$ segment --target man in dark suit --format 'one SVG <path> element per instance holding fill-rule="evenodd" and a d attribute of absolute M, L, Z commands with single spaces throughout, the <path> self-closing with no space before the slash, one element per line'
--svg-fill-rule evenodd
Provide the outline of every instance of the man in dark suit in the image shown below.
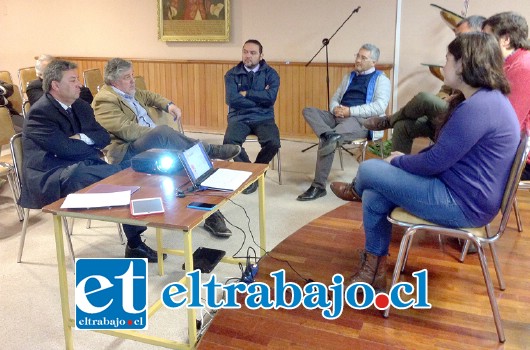
<path fill-rule="evenodd" d="M 32 106 L 23 130 L 23 150 L 24 154 L 23 169 L 24 173 L 20 203 L 24 208 L 40 208 L 69 194 L 77 191 L 117 172 L 128 166 L 127 163 L 110 165 L 100 158 L 100 150 L 110 143 L 110 137 L 106 130 L 96 121 L 91 106 L 79 98 L 80 86 L 75 63 L 59 60 L 51 61 L 44 73 L 43 84 L 45 95 Z M 125 252 L 125 258 L 146 258 L 151 262 L 157 262 L 157 253 L 142 241 L 140 235 L 147 228 L 123 224 L 123 228 L 128 240 Z"/>
<path fill-rule="evenodd" d="M 26 88 L 26 94 L 28 98 L 29 102 L 31 106 L 35 104 L 38 100 L 44 94 L 43 87 L 43 74 L 48 64 L 55 59 L 53 56 L 47 55 L 40 55 L 36 61 L 35 67 L 36 71 L 37 79 L 31 81 Z M 89 88 L 81 86 L 80 91 L 80 98 L 90 104 L 93 100 L 93 95 Z"/>

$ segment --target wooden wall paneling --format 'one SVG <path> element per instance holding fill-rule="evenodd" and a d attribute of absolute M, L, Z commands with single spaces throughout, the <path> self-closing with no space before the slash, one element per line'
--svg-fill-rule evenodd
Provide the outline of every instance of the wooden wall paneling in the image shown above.
<path fill-rule="evenodd" d="M 192 125 L 192 121 L 188 112 L 184 107 L 183 103 L 184 101 L 184 92 L 182 88 L 183 81 L 184 77 L 184 72 L 183 74 L 182 66 L 176 64 L 173 66 L 174 72 L 174 77 L 175 79 L 173 85 L 173 102 L 177 104 L 181 108 L 182 112 L 182 116 L 184 128 L 188 128 Z"/>
<path fill-rule="evenodd" d="M 208 63 L 204 63 L 204 82 L 201 95 L 204 96 L 202 103 L 203 104 L 204 114 L 203 118 L 207 120 L 212 130 L 216 130 L 221 128 L 218 122 L 218 115 L 222 111 L 215 111 L 217 106 L 218 94 L 218 84 L 220 77 L 215 76 L 215 65 Z"/>
<path fill-rule="evenodd" d="M 175 78 L 170 74 L 171 70 L 171 63 L 167 62 L 165 62 L 160 65 L 159 70 L 159 76 L 151 77 L 149 77 L 149 79 L 153 79 L 154 81 L 159 80 L 161 83 L 161 88 L 165 91 L 165 95 L 162 96 L 164 96 L 171 100 L 172 92 L 171 79 Z"/>
<path fill-rule="evenodd" d="M 214 121 L 209 119 L 212 117 L 206 114 L 206 101 L 210 99 L 209 91 L 207 91 L 207 64 L 193 64 L 194 68 L 194 74 L 197 78 L 197 83 L 195 87 L 195 97 L 196 109 L 200 121 L 200 125 L 203 126 L 209 125 L 214 128 Z"/>
<path fill-rule="evenodd" d="M 204 65 L 200 63 L 193 63 L 189 64 L 192 69 L 192 75 L 194 82 L 193 90 L 192 95 L 194 106 L 194 112 L 201 128 L 207 125 L 203 111 L 203 102 L 205 99 L 204 95 L 207 94 L 203 87 L 205 86 L 204 81 L 205 76 L 204 71 Z"/>
<path fill-rule="evenodd" d="M 184 95 L 185 107 L 188 111 L 193 125 L 200 128 L 200 120 L 197 119 L 197 115 L 194 110 L 194 86 L 193 71 L 189 64 L 183 64 L 183 80 L 181 84 L 179 84 L 180 87 L 184 87 L 185 90 Z"/>
<path fill-rule="evenodd" d="M 216 65 L 215 76 L 221 77 L 219 82 L 216 88 L 218 94 L 218 98 L 215 107 L 218 112 L 217 117 L 218 124 L 223 129 L 222 131 L 223 133 L 226 128 L 228 111 L 228 107 L 225 102 L 226 98 L 226 95 L 224 83 L 224 76 L 229 69 L 230 69 L 228 64 L 221 65 Z"/>
<path fill-rule="evenodd" d="M 189 78 L 188 69 L 188 65 L 182 65 L 181 70 L 182 68 L 182 77 L 179 83 L 179 88 L 182 92 L 182 105 L 185 110 L 188 117 L 190 126 L 197 128 L 198 126 L 200 129 L 200 126 L 195 119 L 196 115 L 192 113 L 192 107 L 189 100 L 189 95 L 191 87 L 193 82 Z"/>
<path fill-rule="evenodd" d="M 205 75 L 205 79 L 204 94 L 206 99 L 204 103 L 206 107 L 205 115 L 211 124 L 212 129 L 217 130 L 222 128 L 222 121 L 220 117 L 222 114 L 223 108 L 218 108 L 219 104 L 219 100 L 223 100 L 223 91 L 220 87 L 221 75 L 217 75 L 217 69 L 218 67 L 214 64 L 206 64 Z"/>
<path fill-rule="evenodd" d="M 292 120 L 297 117 L 295 113 L 293 113 L 294 91 L 293 70 L 286 66 L 282 66 L 280 70 L 283 73 L 280 75 L 281 79 L 280 88 L 279 92 L 282 98 L 282 102 L 277 104 L 278 108 L 283 111 L 276 116 L 279 117 L 281 126 L 283 130 L 291 130 L 295 132 L 294 124 Z"/>
<path fill-rule="evenodd" d="M 170 99 L 182 109 L 183 116 L 182 121 L 186 130 L 204 131 L 224 133 L 226 127 L 228 108 L 225 102 L 224 75 L 237 62 L 231 61 L 188 61 L 166 60 L 132 59 L 135 75 L 143 75 L 150 90 Z M 301 62 L 268 62 L 280 73 L 281 83 L 275 110 L 281 138 L 316 140 L 315 135 L 303 118 L 302 111 L 304 107 L 328 108 L 326 86 L 326 65 L 321 63 L 313 63 L 307 67 Z M 352 70 L 352 63 L 331 63 L 329 66 L 330 90 L 331 97 L 345 75 Z M 103 73 L 107 58 L 62 57 L 78 64 L 80 76 L 82 71 L 93 68 L 99 68 Z M 391 79 L 392 65 L 377 65 Z M 392 109 L 390 102 L 388 112 Z"/>
<path fill-rule="evenodd" d="M 200 90 L 199 85 L 199 81 L 198 66 L 195 64 L 185 64 L 188 68 L 188 79 L 191 84 L 188 97 L 188 102 L 191 107 L 191 112 L 194 117 L 196 125 L 203 129 L 205 124 L 201 123 L 200 103 L 198 103 L 202 98 L 204 92 Z"/>
<path fill-rule="evenodd" d="M 156 91 L 156 92 L 161 94 L 164 92 L 160 80 L 160 76 L 156 76 L 155 73 L 156 74 L 153 69 L 152 63 L 148 62 L 144 62 L 142 65 L 142 70 L 141 74 L 139 74 L 135 72 L 135 75 L 141 75 L 143 76 L 146 83 L 147 88 L 151 91 Z M 153 77 L 157 77 L 157 79 L 153 79 Z"/>
<path fill-rule="evenodd" d="M 189 127 L 195 126 L 195 122 L 192 118 L 192 116 L 190 113 L 187 99 L 187 95 L 189 87 L 186 85 L 187 73 L 186 67 L 182 65 L 177 65 L 178 80 L 176 85 L 177 93 L 177 104 L 181 107 L 183 115 L 185 115 L 186 125 L 191 126 Z"/>
<path fill-rule="evenodd" d="M 307 70 L 304 65 L 297 68 L 297 75 L 298 79 L 296 88 L 298 92 L 298 98 L 294 107 L 293 112 L 296 115 L 292 117 L 296 122 L 296 132 L 298 136 L 305 135 L 306 124 L 304 119 L 302 113 L 308 92 L 309 85 L 308 80 L 309 75 Z"/>
<path fill-rule="evenodd" d="M 161 74 L 161 67 L 163 70 L 163 67 L 164 63 L 156 64 L 152 62 L 150 62 L 148 66 L 148 72 L 146 78 L 148 82 L 149 82 L 147 86 L 157 86 L 162 96 L 167 96 L 167 91 L 165 87 L 165 84 L 163 84 L 163 79 L 164 75 Z"/>
<path fill-rule="evenodd" d="M 302 111 L 307 106 L 312 106 L 312 104 L 308 104 L 308 101 L 312 101 L 313 97 L 314 84 L 313 83 L 315 79 L 315 69 L 311 68 L 302 69 L 303 73 L 304 79 L 302 80 L 304 85 L 302 86 L 300 91 L 304 93 L 301 95 L 300 104 L 300 108 L 299 112 L 301 120 L 300 129 L 300 134 L 305 135 L 309 127 L 303 118 Z"/>
<path fill-rule="evenodd" d="M 199 125 L 201 128 L 205 126 L 205 120 L 202 119 L 203 114 L 201 109 L 202 107 L 202 101 L 204 97 L 205 91 L 201 89 L 201 76 L 203 76 L 203 73 L 198 64 L 189 64 L 190 68 L 192 69 L 191 74 L 194 83 L 193 86 L 193 90 L 191 90 L 191 94 L 190 98 L 193 102 L 193 112 Z"/>
<path fill-rule="evenodd" d="M 212 113 L 215 113 L 216 117 L 216 122 L 219 127 L 223 133 L 226 128 L 227 120 L 227 110 L 225 110 L 225 95 L 226 97 L 224 86 L 225 65 L 214 65 L 212 68 L 212 75 L 218 77 L 215 87 L 211 87 L 216 91 L 216 98 L 215 102 L 212 106 Z"/>
<path fill-rule="evenodd" d="M 215 111 L 217 106 L 218 94 L 218 84 L 220 77 L 215 76 L 215 65 L 205 63 L 204 74 L 204 86 L 202 94 L 204 97 L 203 103 L 204 107 L 204 118 L 209 121 L 212 130 L 216 130 L 221 128 L 218 122 L 218 115 L 222 111 Z"/>
<path fill-rule="evenodd" d="M 206 89 L 206 71 L 205 73 L 206 65 L 203 63 L 192 63 L 193 69 L 193 74 L 195 79 L 194 94 L 193 92 L 194 97 L 195 109 L 198 119 L 200 122 L 201 127 L 211 125 L 205 112 L 205 102 L 210 98 Z"/>

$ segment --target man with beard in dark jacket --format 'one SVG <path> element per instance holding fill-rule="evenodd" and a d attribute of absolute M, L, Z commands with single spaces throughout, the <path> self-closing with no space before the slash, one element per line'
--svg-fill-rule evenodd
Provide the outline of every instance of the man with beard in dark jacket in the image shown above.
<path fill-rule="evenodd" d="M 241 153 L 234 160 L 244 162 L 251 162 L 242 145 L 249 135 L 256 135 L 261 146 L 261 149 L 254 162 L 267 164 L 274 158 L 280 147 L 280 139 L 279 130 L 274 119 L 274 106 L 278 93 L 280 82 L 279 74 L 263 60 L 263 46 L 258 40 L 250 39 L 245 42 L 242 51 L 242 61 L 225 74 L 226 103 L 229 107 L 228 116 L 228 123 L 224 138 L 223 144 L 233 144 L 241 146 Z M 246 194 L 252 193 L 256 191 L 258 185 L 256 181 L 242 192 Z"/>

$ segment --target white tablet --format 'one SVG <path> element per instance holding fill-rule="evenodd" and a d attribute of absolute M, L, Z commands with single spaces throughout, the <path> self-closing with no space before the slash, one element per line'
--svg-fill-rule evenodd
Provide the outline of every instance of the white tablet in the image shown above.
<path fill-rule="evenodd" d="M 162 201 L 160 197 L 154 198 L 148 198 L 131 200 L 130 205 L 131 214 L 134 216 L 152 214 L 159 213 L 163 213 L 164 209 Z"/>

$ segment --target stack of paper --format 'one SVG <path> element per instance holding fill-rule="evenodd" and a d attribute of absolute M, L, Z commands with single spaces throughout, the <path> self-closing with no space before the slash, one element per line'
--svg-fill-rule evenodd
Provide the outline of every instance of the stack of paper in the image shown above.
<path fill-rule="evenodd" d="M 130 205 L 131 191 L 127 189 L 127 191 L 104 193 L 79 193 L 69 194 L 61 206 L 62 209 L 67 208 L 71 209 L 107 207 Z"/>

